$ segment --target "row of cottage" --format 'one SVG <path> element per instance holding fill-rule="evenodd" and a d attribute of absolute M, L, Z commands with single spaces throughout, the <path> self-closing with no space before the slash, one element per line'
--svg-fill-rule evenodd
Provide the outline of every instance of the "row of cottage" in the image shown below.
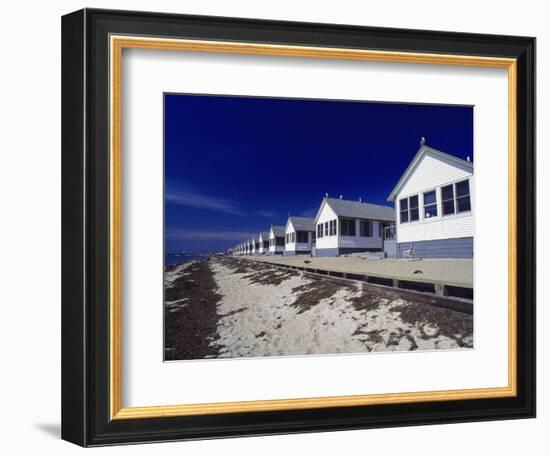
<path fill-rule="evenodd" d="M 394 203 L 396 210 L 392 207 L 325 196 L 314 218 L 289 216 L 285 226 L 271 226 L 268 231 L 262 232 L 230 249 L 234 255 L 294 255 L 333 256 L 365 252 L 384 252 L 384 256 L 393 257 L 411 256 L 421 258 L 473 258 L 474 209 L 473 204 L 473 163 L 456 157 L 427 146 L 423 138 L 419 150 L 389 195 L 388 201 Z"/>

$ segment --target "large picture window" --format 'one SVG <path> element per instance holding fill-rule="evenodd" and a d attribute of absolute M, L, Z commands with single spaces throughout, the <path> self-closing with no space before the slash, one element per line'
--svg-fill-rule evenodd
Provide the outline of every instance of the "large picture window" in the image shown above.
<path fill-rule="evenodd" d="M 340 222 L 340 231 L 342 236 L 355 236 L 356 234 L 355 224 L 355 220 L 351 219 L 342 219 Z"/>
<path fill-rule="evenodd" d="M 423 196 L 424 196 L 424 218 L 427 219 L 437 217 L 437 206 L 436 193 L 434 189 L 433 191 L 425 192 Z"/>
<path fill-rule="evenodd" d="M 360 236 L 365 237 L 372 237 L 373 235 L 373 228 L 372 221 L 361 221 L 360 224 Z"/>

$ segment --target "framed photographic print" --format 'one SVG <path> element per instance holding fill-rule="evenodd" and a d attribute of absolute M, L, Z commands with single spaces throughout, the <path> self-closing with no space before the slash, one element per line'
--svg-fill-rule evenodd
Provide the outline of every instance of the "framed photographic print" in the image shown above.
<path fill-rule="evenodd" d="M 63 272 L 62 333 L 62 438 L 83 446 L 534 417 L 535 413 L 535 38 L 86 9 L 62 17 Z"/>

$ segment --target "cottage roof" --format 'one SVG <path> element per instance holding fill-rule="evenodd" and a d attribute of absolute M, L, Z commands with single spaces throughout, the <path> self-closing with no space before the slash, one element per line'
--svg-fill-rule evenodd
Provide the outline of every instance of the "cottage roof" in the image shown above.
<path fill-rule="evenodd" d="M 325 198 L 324 202 L 330 206 L 337 216 L 344 217 L 367 219 L 385 221 L 395 221 L 395 213 L 393 207 L 378 205 L 374 204 L 336 198 Z"/>
<path fill-rule="evenodd" d="M 267 232 L 262 232 L 261 231 L 260 236 L 262 239 L 263 240 L 267 240 L 269 236 L 269 233 Z"/>
<path fill-rule="evenodd" d="M 289 216 L 289 222 L 291 222 L 293 226 L 296 231 L 315 231 L 315 222 L 313 218 L 307 217 Z"/>
<path fill-rule="evenodd" d="M 285 227 L 283 226 L 271 226 L 271 230 L 273 231 L 275 237 L 284 237 L 284 233 Z"/>
<path fill-rule="evenodd" d="M 464 166 L 472 170 L 473 170 L 473 163 L 430 147 L 421 142 L 421 146 L 405 171 L 389 195 L 386 201 L 395 201 L 395 198 L 399 191 L 405 183 L 414 170 L 416 166 L 425 155 L 429 153 L 434 156 L 438 157 L 446 162 L 454 163 L 459 166 Z"/>

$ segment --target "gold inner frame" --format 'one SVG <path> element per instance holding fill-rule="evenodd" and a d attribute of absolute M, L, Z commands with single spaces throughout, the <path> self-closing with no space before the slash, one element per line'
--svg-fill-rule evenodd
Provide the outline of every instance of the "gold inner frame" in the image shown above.
<path fill-rule="evenodd" d="M 477 56 L 398 52 L 367 50 L 212 41 L 125 36 L 111 35 L 110 41 L 110 277 L 110 419 L 133 419 L 266 411 L 272 411 L 421 402 L 511 397 L 517 395 L 517 346 L 516 329 L 517 307 L 516 273 L 517 263 L 517 209 L 516 192 L 517 170 L 516 160 L 517 150 L 516 138 L 517 118 L 517 63 L 515 59 Z M 232 402 L 172 405 L 168 406 L 122 407 L 121 401 L 122 393 L 122 346 L 122 255 L 122 182 L 121 141 L 122 51 L 127 48 L 262 55 L 325 59 L 356 60 L 479 67 L 507 69 L 508 75 L 508 239 L 508 385 L 504 387 L 381 394 L 282 399 Z"/>

